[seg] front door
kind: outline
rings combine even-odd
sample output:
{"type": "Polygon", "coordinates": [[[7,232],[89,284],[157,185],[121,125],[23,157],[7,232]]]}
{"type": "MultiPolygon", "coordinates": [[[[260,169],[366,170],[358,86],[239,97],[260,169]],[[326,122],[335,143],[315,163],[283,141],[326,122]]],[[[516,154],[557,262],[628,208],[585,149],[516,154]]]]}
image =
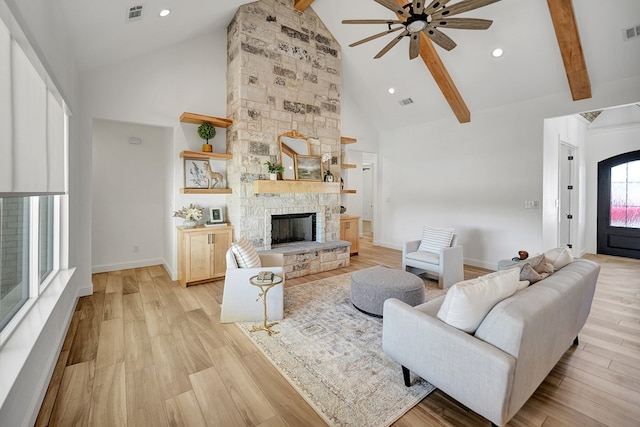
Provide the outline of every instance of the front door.
{"type": "Polygon", "coordinates": [[[634,151],[609,158],[598,163],[598,198],[597,231],[597,253],[640,259],[640,151],[634,151]]]}

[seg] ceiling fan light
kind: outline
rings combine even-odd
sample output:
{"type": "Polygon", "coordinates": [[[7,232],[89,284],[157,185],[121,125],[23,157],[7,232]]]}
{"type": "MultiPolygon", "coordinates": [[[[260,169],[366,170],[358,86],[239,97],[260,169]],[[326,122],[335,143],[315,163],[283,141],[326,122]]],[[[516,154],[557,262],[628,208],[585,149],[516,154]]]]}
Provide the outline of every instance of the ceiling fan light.
{"type": "Polygon", "coordinates": [[[416,33],[421,31],[425,29],[428,25],[427,21],[421,20],[415,20],[407,25],[406,29],[412,33],[416,33]]]}
{"type": "Polygon", "coordinates": [[[497,48],[492,51],[492,55],[494,58],[498,58],[502,56],[504,53],[503,49],[499,48],[497,48]]]}

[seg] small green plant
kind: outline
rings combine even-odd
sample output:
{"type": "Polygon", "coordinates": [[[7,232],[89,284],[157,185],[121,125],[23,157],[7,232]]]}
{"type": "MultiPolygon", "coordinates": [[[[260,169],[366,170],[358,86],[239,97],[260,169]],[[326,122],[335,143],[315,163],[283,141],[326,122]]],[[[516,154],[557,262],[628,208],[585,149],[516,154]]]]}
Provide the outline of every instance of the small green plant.
{"type": "Polygon", "coordinates": [[[210,139],[215,138],[216,132],[215,128],[211,123],[205,122],[198,127],[198,133],[201,138],[206,140],[208,145],[210,139]]]}
{"type": "Polygon", "coordinates": [[[283,166],[272,163],[269,161],[268,160],[265,164],[267,167],[269,173],[282,173],[284,172],[284,168],[283,166]]]}

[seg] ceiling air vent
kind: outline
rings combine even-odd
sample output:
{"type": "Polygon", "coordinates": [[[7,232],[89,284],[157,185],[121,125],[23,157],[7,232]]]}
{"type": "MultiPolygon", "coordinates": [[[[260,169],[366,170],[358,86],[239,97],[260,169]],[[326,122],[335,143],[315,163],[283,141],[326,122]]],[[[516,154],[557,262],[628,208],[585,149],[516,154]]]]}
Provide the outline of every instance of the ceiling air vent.
{"type": "Polygon", "coordinates": [[[414,101],[410,98],[407,98],[400,100],[399,103],[402,107],[404,107],[414,103],[414,101]]]}
{"type": "Polygon", "coordinates": [[[588,112],[580,113],[581,116],[587,120],[592,123],[602,112],[602,110],[595,110],[597,111],[592,111],[588,112]]]}
{"type": "Polygon", "coordinates": [[[623,33],[625,41],[630,40],[636,38],[640,38],[640,24],[635,26],[628,28],[623,29],[623,33]]]}
{"type": "Polygon", "coordinates": [[[127,17],[126,22],[132,22],[141,20],[143,17],[143,5],[138,5],[136,6],[132,6],[127,8],[127,17]]]}

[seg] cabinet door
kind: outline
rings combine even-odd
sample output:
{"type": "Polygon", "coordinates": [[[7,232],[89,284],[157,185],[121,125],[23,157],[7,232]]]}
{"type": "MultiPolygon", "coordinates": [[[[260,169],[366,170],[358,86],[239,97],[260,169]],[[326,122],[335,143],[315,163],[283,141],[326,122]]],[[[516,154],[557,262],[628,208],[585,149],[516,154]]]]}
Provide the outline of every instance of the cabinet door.
{"type": "Polygon", "coordinates": [[[222,230],[213,234],[212,235],[212,255],[211,259],[212,271],[212,276],[219,277],[223,276],[226,271],[226,251],[230,248],[232,236],[231,230],[222,230]]]}
{"type": "Polygon", "coordinates": [[[211,252],[213,247],[210,243],[210,233],[206,232],[199,233],[188,233],[185,237],[185,246],[186,278],[186,282],[202,280],[211,277],[212,266],[211,259],[211,252]]]}
{"type": "Polygon", "coordinates": [[[354,254],[358,253],[359,234],[358,229],[358,218],[354,219],[347,219],[341,220],[341,240],[343,240],[351,242],[350,253],[354,254]]]}

